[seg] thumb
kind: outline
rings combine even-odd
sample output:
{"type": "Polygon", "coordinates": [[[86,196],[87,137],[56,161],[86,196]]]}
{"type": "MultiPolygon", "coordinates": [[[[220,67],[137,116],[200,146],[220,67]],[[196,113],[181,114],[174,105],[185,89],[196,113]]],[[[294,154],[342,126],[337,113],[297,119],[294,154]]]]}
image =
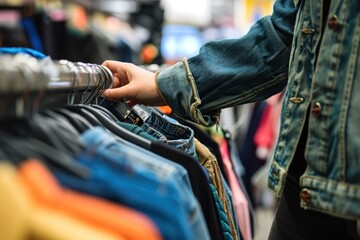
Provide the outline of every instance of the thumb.
{"type": "Polygon", "coordinates": [[[128,86],[122,86],[124,87],[109,89],[105,90],[102,95],[108,99],[112,101],[121,100],[128,99],[126,98],[131,98],[130,94],[129,93],[128,86]]]}

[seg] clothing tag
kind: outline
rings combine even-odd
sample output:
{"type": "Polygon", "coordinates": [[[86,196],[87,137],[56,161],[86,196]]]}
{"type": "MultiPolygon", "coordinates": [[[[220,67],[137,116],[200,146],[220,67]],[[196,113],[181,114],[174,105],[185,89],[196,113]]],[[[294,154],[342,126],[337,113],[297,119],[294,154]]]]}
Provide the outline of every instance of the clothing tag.
{"type": "Polygon", "coordinates": [[[126,122],[140,126],[142,126],[144,122],[140,116],[134,111],[131,111],[128,116],[127,116],[125,120],[126,122]]]}
{"type": "Polygon", "coordinates": [[[107,109],[112,113],[121,121],[140,126],[142,126],[144,122],[143,120],[138,113],[125,102],[121,101],[115,102],[111,102],[107,100],[103,100],[105,101],[102,101],[101,105],[107,109]]]}
{"type": "Polygon", "coordinates": [[[134,106],[133,107],[133,108],[139,115],[144,122],[146,122],[147,119],[151,116],[151,112],[147,110],[145,106],[136,105],[134,106]]]}
{"type": "Polygon", "coordinates": [[[117,112],[120,113],[121,118],[125,120],[129,115],[131,113],[131,109],[125,102],[119,101],[114,104],[117,112]]]}
{"type": "Polygon", "coordinates": [[[126,103],[121,101],[117,102],[115,108],[118,113],[119,113],[121,118],[126,122],[140,126],[142,126],[144,122],[143,120],[137,112],[126,103]]]}

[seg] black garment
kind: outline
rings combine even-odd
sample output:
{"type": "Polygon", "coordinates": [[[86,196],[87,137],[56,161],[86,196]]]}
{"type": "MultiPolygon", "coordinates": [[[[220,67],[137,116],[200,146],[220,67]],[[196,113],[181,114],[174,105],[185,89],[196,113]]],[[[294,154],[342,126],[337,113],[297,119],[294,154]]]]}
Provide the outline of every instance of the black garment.
{"type": "Polygon", "coordinates": [[[322,239],[333,240],[343,239],[350,240],[359,240],[360,238],[356,232],[356,221],[352,221],[339,218],[319,212],[311,210],[305,210],[300,207],[300,188],[299,181],[300,177],[304,172],[306,168],[306,161],[304,156],[306,144],[308,124],[308,119],[305,123],[294,158],[289,169],[284,191],[280,200],[272,226],[270,231],[269,240],[286,240],[290,239],[295,240],[324,240],[322,239]]]}
{"type": "Polygon", "coordinates": [[[78,36],[75,34],[70,32],[66,35],[67,55],[67,60],[74,62],[80,61],[81,62],[85,62],[99,64],[103,62],[108,59],[117,59],[116,54],[115,48],[108,43],[107,40],[101,38],[101,37],[96,35],[91,32],[84,36],[78,36]]]}
{"type": "Polygon", "coordinates": [[[57,21],[53,21],[51,17],[47,13],[43,12],[40,12],[34,16],[34,20],[43,43],[44,54],[49,56],[53,59],[67,59],[67,44],[65,40],[67,34],[66,27],[66,20],[57,21]]]}
{"type": "Polygon", "coordinates": [[[222,157],[219,146],[209,135],[202,130],[197,127],[196,125],[189,122],[183,120],[179,118],[174,115],[170,116],[175,119],[180,123],[193,129],[195,138],[199,140],[202,144],[206,146],[215,157],[216,158],[221,172],[225,179],[227,183],[229,183],[228,178],[224,169],[224,166],[222,157]]]}
{"type": "Polygon", "coordinates": [[[300,189],[298,183],[291,178],[288,178],[286,182],[285,188],[279,203],[279,205],[273,222],[268,240],[325,240],[337,240],[341,239],[348,240],[359,240],[360,238],[357,234],[356,229],[356,221],[347,220],[331,216],[320,212],[309,210],[305,210],[300,207],[300,199],[299,195],[300,189]]]}
{"type": "Polygon", "coordinates": [[[152,142],[151,147],[151,151],[176,163],[182,166],[187,170],[193,192],[198,201],[200,205],[205,218],[210,235],[213,240],[219,240],[223,239],[223,235],[220,226],[220,220],[216,208],[214,199],[208,183],[206,175],[199,163],[196,162],[191,156],[180,150],[174,148],[164,143],[160,142],[152,142]]]}

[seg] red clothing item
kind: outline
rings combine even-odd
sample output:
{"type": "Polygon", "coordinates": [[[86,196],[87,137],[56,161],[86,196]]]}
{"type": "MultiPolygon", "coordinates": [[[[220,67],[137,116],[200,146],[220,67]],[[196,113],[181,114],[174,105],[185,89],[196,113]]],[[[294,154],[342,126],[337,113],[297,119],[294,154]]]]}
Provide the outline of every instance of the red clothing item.
{"type": "Polygon", "coordinates": [[[281,93],[271,97],[267,100],[267,104],[261,117],[259,125],[254,137],[254,142],[257,146],[258,149],[266,150],[266,155],[264,156],[259,156],[260,158],[269,157],[267,155],[272,154],[272,151],[277,139],[280,120],[281,108],[282,104],[280,100],[281,100],[282,95],[281,93]]]}
{"type": "Polygon", "coordinates": [[[235,214],[238,221],[239,229],[244,239],[245,240],[251,240],[252,238],[250,217],[248,203],[247,199],[244,194],[233,170],[232,164],[228,148],[227,140],[223,139],[220,145],[219,144],[221,154],[222,156],[226,174],[228,177],[229,182],[229,186],[232,192],[233,196],[233,202],[235,210],[235,214]]]}

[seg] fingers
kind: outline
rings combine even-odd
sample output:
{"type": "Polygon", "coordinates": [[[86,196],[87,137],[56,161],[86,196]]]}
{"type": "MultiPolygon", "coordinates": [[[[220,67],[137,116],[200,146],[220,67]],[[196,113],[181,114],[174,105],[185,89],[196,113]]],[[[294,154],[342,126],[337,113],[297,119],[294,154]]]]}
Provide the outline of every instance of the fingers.
{"type": "Polygon", "coordinates": [[[123,62],[107,60],[102,65],[108,68],[113,74],[113,88],[115,88],[123,86],[129,83],[129,76],[128,72],[131,65],[128,63],[123,63],[123,62]]]}
{"type": "Polygon", "coordinates": [[[114,73],[116,73],[121,64],[121,62],[117,61],[106,60],[102,65],[108,68],[109,68],[110,71],[114,73]]]}
{"type": "Polygon", "coordinates": [[[120,75],[116,73],[114,74],[113,75],[113,84],[112,88],[116,88],[124,86],[129,83],[128,79],[122,78],[118,76],[120,75]]]}
{"type": "Polygon", "coordinates": [[[108,99],[113,101],[116,100],[122,100],[127,98],[131,98],[131,95],[129,90],[127,86],[126,86],[129,82],[129,77],[127,73],[128,69],[127,70],[129,64],[124,63],[117,61],[106,60],[102,65],[108,68],[113,74],[113,88],[111,89],[107,89],[102,95],[108,99]]]}
{"type": "Polygon", "coordinates": [[[158,92],[155,81],[155,73],[148,71],[130,63],[126,63],[114,61],[105,61],[103,64],[104,66],[109,68],[113,74],[114,78],[113,83],[113,88],[105,91],[102,95],[108,99],[112,101],[125,100],[129,101],[133,103],[141,103],[151,105],[155,105],[162,104],[164,102],[158,92]]]}
{"type": "Polygon", "coordinates": [[[106,90],[102,95],[108,99],[112,101],[128,99],[131,99],[132,97],[132,95],[130,90],[128,86],[124,86],[124,87],[109,89],[106,90]]]}

